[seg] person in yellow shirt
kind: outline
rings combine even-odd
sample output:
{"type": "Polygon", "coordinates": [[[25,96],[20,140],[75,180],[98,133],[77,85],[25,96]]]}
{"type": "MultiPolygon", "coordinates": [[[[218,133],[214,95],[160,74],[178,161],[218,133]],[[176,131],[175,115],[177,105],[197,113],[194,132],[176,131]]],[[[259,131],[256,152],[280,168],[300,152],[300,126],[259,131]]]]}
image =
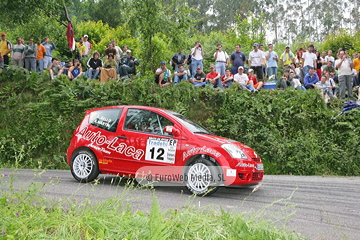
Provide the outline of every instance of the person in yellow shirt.
{"type": "Polygon", "coordinates": [[[295,55],[290,51],[290,47],[288,46],[287,45],[285,51],[281,54],[279,60],[280,58],[280,62],[283,69],[284,68],[288,69],[290,64],[294,62],[295,62],[295,55]]]}
{"type": "Polygon", "coordinates": [[[356,70],[358,81],[359,84],[360,82],[360,52],[356,53],[358,54],[354,53],[357,55],[356,57],[353,61],[354,69],[356,70]]]}
{"type": "Polygon", "coordinates": [[[12,50],[12,46],[11,42],[6,39],[6,35],[5,33],[1,33],[0,50],[4,59],[4,66],[8,66],[9,64],[10,53],[12,50]]]}
{"type": "Polygon", "coordinates": [[[79,60],[83,57],[86,51],[86,47],[83,43],[83,38],[81,38],[78,40],[80,41],[75,43],[78,54],[78,56],[77,56],[79,60]]]}

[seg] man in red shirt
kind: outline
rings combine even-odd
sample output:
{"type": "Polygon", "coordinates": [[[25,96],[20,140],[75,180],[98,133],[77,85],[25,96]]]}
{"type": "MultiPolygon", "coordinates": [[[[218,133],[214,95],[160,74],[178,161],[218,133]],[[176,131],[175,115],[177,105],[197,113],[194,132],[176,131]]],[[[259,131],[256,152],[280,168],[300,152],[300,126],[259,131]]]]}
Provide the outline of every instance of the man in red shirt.
{"type": "Polygon", "coordinates": [[[233,82],[234,75],[232,74],[231,73],[230,69],[226,69],[225,73],[226,74],[222,76],[221,80],[224,87],[226,88],[230,87],[233,82]]]}
{"type": "Polygon", "coordinates": [[[253,69],[249,69],[248,74],[248,79],[251,80],[252,80],[254,88],[258,90],[260,90],[262,87],[264,83],[263,82],[263,81],[258,82],[257,79],[256,74],[255,76],[254,71],[253,69]]]}
{"type": "Polygon", "coordinates": [[[206,76],[206,81],[211,84],[216,88],[217,87],[223,88],[223,86],[220,79],[221,78],[220,73],[216,72],[215,65],[210,65],[210,74],[209,72],[206,76]]]}

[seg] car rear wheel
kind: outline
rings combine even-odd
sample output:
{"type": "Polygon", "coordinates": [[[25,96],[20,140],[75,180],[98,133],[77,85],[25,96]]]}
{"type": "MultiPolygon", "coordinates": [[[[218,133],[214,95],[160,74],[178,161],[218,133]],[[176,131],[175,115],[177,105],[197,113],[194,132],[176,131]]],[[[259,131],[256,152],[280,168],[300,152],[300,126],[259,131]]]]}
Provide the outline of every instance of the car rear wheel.
{"type": "Polygon", "coordinates": [[[95,156],[90,150],[80,149],[82,150],[76,150],[73,155],[72,157],[71,166],[71,172],[74,178],[79,181],[82,182],[90,182],[97,178],[99,174],[99,171],[96,157],[95,156]]]}
{"type": "Polygon", "coordinates": [[[186,187],[189,192],[196,195],[200,196],[209,195],[215,193],[219,187],[220,179],[218,179],[219,175],[219,171],[218,167],[212,162],[208,160],[203,158],[199,158],[189,165],[186,170],[186,187]]]}

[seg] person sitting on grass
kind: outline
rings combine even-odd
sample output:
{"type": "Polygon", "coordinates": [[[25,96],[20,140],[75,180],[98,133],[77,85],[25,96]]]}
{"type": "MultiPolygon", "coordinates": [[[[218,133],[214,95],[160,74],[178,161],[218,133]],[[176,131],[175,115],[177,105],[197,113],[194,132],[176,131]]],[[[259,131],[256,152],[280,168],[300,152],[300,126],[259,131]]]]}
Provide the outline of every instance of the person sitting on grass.
{"type": "Polygon", "coordinates": [[[62,74],[68,76],[69,69],[73,66],[73,62],[71,60],[67,62],[64,67],[62,74]]]}
{"type": "Polygon", "coordinates": [[[290,70],[289,80],[290,84],[291,87],[295,89],[300,89],[305,91],[307,89],[304,86],[303,87],[300,81],[300,77],[298,75],[297,76],[293,70],[290,70]]]}
{"type": "Polygon", "coordinates": [[[315,70],[312,66],[309,70],[309,71],[306,75],[304,79],[304,84],[306,89],[314,89],[316,86],[316,84],[319,80],[318,76],[319,75],[315,74],[315,70]]]}
{"type": "Polygon", "coordinates": [[[242,88],[253,92],[257,92],[253,85],[253,81],[248,79],[247,73],[246,75],[244,72],[244,68],[245,67],[242,66],[238,67],[238,73],[234,75],[234,82],[236,82],[240,84],[242,88]]]}
{"type": "Polygon", "coordinates": [[[206,76],[206,80],[208,84],[209,82],[214,88],[218,87],[223,88],[223,86],[220,79],[221,76],[220,73],[216,72],[216,69],[214,64],[210,65],[210,74],[209,72],[206,76]]]}
{"type": "Polygon", "coordinates": [[[87,66],[88,67],[87,76],[91,79],[96,79],[98,76],[100,72],[101,67],[103,66],[103,62],[102,61],[99,57],[101,56],[99,54],[96,50],[93,54],[93,57],[88,59],[87,66]]]}
{"type": "Polygon", "coordinates": [[[106,82],[110,79],[112,79],[116,80],[117,78],[116,68],[117,64],[115,60],[114,61],[114,56],[113,54],[109,54],[107,59],[105,61],[103,66],[105,67],[101,68],[100,78],[101,82],[106,82]]]}
{"type": "Polygon", "coordinates": [[[289,77],[290,73],[290,69],[285,69],[284,72],[284,74],[280,79],[278,83],[277,88],[284,90],[291,85],[290,84],[289,77]]]}
{"type": "Polygon", "coordinates": [[[331,87],[327,81],[326,76],[322,76],[321,79],[321,81],[318,81],[316,84],[316,89],[322,90],[321,91],[322,98],[325,100],[326,103],[328,100],[328,98],[337,98],[333,94],[331,87]]]}
{"type": "Polygon", "coordinates": [[[224,87],[226,88],[230,87],[233,82],[234,76],[235,75],[231,74],[231,70],[230,69],[226,69],[225,73],[226,74],[222,76],[221,80],[224,87]]]}
{"type": "Polygon", "coordinates": [[[198,87],[202,87],[206,85],[205,79],[206,77],[204,72],[203,72],[201,67],[199,66],[198,65],[197,70],[193,78],[190,79],[190,81],[194,86],[198,87]]]}
{"type": "Polygon", "coordinates": [[[182,80],[186,81],[188,79],[187,76],[187,71],[185,70],[183,65],[179,65],[177,68],[177,70],[174,74],[174,83],[176,84],[181,82],[182,80]]]}
{"type": "Polygon", "coordinates": [[[248,74],[248,79],[252,81],[253,83],[253,85],[256,90],[260,90],[263,86],[264,85],[263,81],[259,81],[258,83],[256,75],[255,76],[254,71],[253,69],[249,69],[248,74]]]}
{"type": "Polygon", "coordinates": [[[77,58],[74,62],[74,66],[70,67],[68,71],[68,76],[70,79],[71,80],[76,80],[76,78],[81,76],[83,73],[81,64],[77,58]]]}
{"type": "Polygon", "coordinates": [[[336,98],[337,96],[337,94],[339,90],[339,89],[338,85],[337,87],[334,80],[331,76],[329,72],[326,72],[325,75],[327,79],[327,83],[330,87],[331,88],[333,93],[336,98]]]}
{"type": "Polygon", "coordinates": [[[166,66],[166,62],[162,60],[160,68],[157,69],[155,73],[155,82],[160,85],[159,86],[163,87],[171,84],[172,80],[171,79],[171,72],[166,66]]]}
{"type": "Polygon", "coordinates": [[[58,58],[52,58],[52,59],[51,63],[47,69],[49,70],[51,79],[53,80],[53,79],[62,74],[64,68],[61,63],[61,62],[56,59],[58,58]]]}

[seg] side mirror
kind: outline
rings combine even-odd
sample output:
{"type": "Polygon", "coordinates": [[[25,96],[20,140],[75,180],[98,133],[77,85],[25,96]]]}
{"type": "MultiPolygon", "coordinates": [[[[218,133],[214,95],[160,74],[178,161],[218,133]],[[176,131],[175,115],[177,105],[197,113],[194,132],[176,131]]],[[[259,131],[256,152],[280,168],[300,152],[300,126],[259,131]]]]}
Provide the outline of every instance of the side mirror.
{"type": "Polygon", "coordinates": [[[180,135],[180,131],[176,128],[173,126],[167,126],[163,129],[165,130],[163,131],[174,136],[175,137],[181,136],[180,135]]]}

